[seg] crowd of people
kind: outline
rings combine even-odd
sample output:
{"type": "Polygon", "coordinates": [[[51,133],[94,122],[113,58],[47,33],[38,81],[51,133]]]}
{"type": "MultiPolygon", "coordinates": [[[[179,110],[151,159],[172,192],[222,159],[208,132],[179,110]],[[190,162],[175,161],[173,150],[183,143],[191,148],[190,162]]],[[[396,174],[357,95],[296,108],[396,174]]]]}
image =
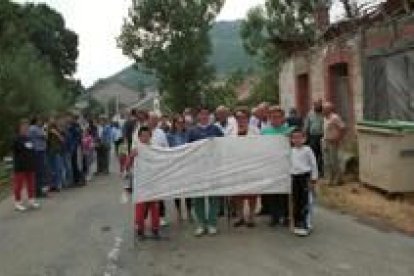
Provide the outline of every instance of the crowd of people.
{"type": "MultiPolygon", "coordinates": [[[[171,116],[160,116],[153,112],[132,110],[127,120],[123,123],[124,137],[120,147],[124,149],[118,152],[121,171],[126,177],[127,191],[131,190],[131,175],[127,173],[131,168],[134,158],[137,154],[137,142],[160,147],[174,147],[211,137],[258,135],[284,135],[290,137],[292,148],[291,155],[292,193],[294,205],[294,216],[295,234],[303,236],[308,235],[312,228],[310,217],[313,197],[313,186],[318,178],[324,174],[329,175],[329,181],[333,184],[338,184],[342,178],[339,167],[338,150],[340,143],[344,136],[345,125],[338,115],[334,113],[332,104],[317,101],[308,116],[301,118],[295,109],[290,110],[289,116],[285,118],[285,111],[278,106],[272,106],[265,102],[252,109],[241,107],[231,110],[224,106],[220,106],[213,112],[206,108],[193,109],[187,108],[182,113],[171,116]],[[323,147],[327,154],[323,157],[323,147]]],[[[287,226],[289,221],[288,210],[288,196],[281,194],[271,194],[269,195],[245,195],[232,197],[230,203],[234,220],[234,227],[255,227],[255,218],[258,202],[261,206],[260,213],[270,215],[270,226],[282,225],[287,226]],[[246,202],[248,213],[244,212],[246,202]]],[[[190,220],[194,217],[197,224],[194,234],[198,237],[206,234],[213,235],[217,233],[217,219],[224,207],[224,198],[216,197],[207,197],[208,205],[205,198],[185,199],[185,212],[190,220]]],[[[165,205],[162,201],[135,204],[135,229],[138,237],[145,238],[144,219],[150,212],[152,225],[152,232],[155,237],[159,237],[159,228],[167,224],[165,205]]],[[[182,221],[182,213],[180,200],[176,198],[175,203],[178,219],[182,221]]]]}
{"type": "MultiPolygon", "coordinates": [[[[68,114],[43,120],[36,116],[30,121],[21,119],[13,145],[15,210],[24,211],[28,208],[40,208],[36,198],[49,197],[51,192],[59,192],[64,189],[86,185],[96,174],[109,174],[110,154],[113,147],[119,161],[120,173],[125,184],[125,200],[132,189],[133,170],[132,165],[137,152],[138,143],[153,145],[160,147],[175,147],[207,138],[229,136],[270,135],[284,135],[290,138],[292,147],[291,158],[292,191],[295,233],[302,236],[308,235],[312,229],[310,216],[313,197],[313,186],[319,177],[325,175],[329,183],[334,185],[341,183],[341,172],[339,164],[339,148],[345,132],[345,125],[330,102],[315,101],[313,110],[304,118],[300,117],[295,109],[291,109],[287,118],[284,110],[278,106],[263,103],[252,109],[245,107],[239,107],[233,110],[221,105],[213,112],[206,108],[193,109],[187,108],[181,114],[161,117],[158,113],[132,109],[127,119],[120,117],[112,122],[103,117],[89,120],[72,114],[68,114]],[[21,193],[26,183],[28,202],[24,204],[21,193]]],[[[264,195],[247,195],[235,196],[230,199],[231,212],[234,217],[234,227],[255,227],[255,216],[259,213],[269,215],[271,226],[282,225],[287,226],[289,222],[288,207],[288,196],[281,194],[268,194],[264,195]]],[[[224,198],[216,197],[207,197],[208,205],[205,198],[186,198],[183,212],[180,199],[175,199],[178,221],[183,219],[183,213],[191,220],[195,219],[197,226],[194,234],[199,237],[206,234],[213,235],[217,233],[217,217],[224,212],[224,198]]],[[[135,229],[138,237],[145,237],[144,221],[147,214],[151,215],[153,237],[159,237],[160,227],[168,225],[164,201],[135,204],[135,229]]]]}
{"type": "Polygon", "coordinates": [[[30,120],[22,119],[17,128],[13,146],[13,165],[14,169],[13,180],[13,189],[15,201],[15,210],[20,211],[25,211],[29,208],[40,208],[39,203],[35,199],[50,197],[51,193],[58,192],[68,188],[84,186],[91,181],[93,176],[99,174],[109,174],[110,150],[113,144],[121,139],[122,131],[118,123],[111,123],[105,118],[93,119],[89,120],[73,114],[64,114],[64,115],[48,118],[43,118],[35,116],[30,120]],[[28,200],[26,205],[22,199],[22,189],[26,185],[28,200]]]}

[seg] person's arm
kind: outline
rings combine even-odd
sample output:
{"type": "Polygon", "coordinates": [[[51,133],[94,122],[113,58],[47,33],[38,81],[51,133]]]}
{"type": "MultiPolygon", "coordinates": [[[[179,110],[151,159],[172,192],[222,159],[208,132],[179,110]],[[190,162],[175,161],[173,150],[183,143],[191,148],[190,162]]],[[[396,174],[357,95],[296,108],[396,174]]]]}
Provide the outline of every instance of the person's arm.
{"type": "Polygon", "coordinates": [[[215,132],[215,137],[224,137],[224,133],[218,126],[214,125],[215,130],[216,134],[215,132]]]}
{"type": "Polygon", "coordinates": [[[166,133],[165,132],[161,130],[160,133],[160,140],[161,144],[159,144],[163,147],[164,147],[168,148],[169,146],[169,145],[166,133]]]}
{"type": "Polygon", "coordinates": [[[188,132],[188,143],[191,143],[195,141],[194,132],[193,128],[192,130],[191,128],[188,132]]]}
{"type": "Polygon", "coordinates": [[[334,121],[336,126],[338,130],[338,143],[340,143],[343,139],[346,133],[346,126],[343,120],[338,116],[336,116],[335,121],[334,121]]]}
{"type": "Polygon", "coordinates": [[[314,185],[318,179],[318,167],[315,155],[314,154],[310,147],[306,147],[307,151],[308,160],[309,164],[311,167],[311,180],[314,185]]]}

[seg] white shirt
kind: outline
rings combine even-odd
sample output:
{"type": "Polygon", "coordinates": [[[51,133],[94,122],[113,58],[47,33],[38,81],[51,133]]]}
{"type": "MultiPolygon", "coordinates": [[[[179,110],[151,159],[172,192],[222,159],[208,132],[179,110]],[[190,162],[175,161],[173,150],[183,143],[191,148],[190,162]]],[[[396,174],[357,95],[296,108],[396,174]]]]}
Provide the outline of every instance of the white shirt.
{"type": "Polygon", "coordinates": [[[299,148],[293,146],[291,153],[291,174],[294,175],[307,173],[311,173],[311,180],[318,180],[318,169],[316,159],[313,152],[309,146],[305,145],[299,148]]]}
{"type": "Polygon", "coordinates": [[[272,127],[271,123],[269,122],[271,121],[266,121],[268,122],[263,122],[259,123],[261,124],[260,130],[263,130],[267,128],[272,127]]]}
{"type": "Polygon", "coordinates": [[[233,135],[237,135],[237,122],[234,116],[229,116],[231,117],[228,117],[226,126],[224,127],[218,122],[215,123],[215,125],[221,129],[225,137],[226,136],[233,135]]]}
{"type": "Polygon", "coordinates": [[[152,131],[151,144],[152,145],[160,147],[169,147],[169,146],[166,134],[165,133],[162,129],[158,128],[156,128],[152,131]]]}
{"type": "Polygon", "coordinates": [[[260,120],[255,116],[253,115],[250,117],[249,124],[257,128],[259,128],[260,122],[260,120]]]}
{"type": "Polygon", "coordinates": [[[121,129],[116,127],[112,127],[112,131],[113,141],[115,142],[122,138],[122,131],[121,129]]]}

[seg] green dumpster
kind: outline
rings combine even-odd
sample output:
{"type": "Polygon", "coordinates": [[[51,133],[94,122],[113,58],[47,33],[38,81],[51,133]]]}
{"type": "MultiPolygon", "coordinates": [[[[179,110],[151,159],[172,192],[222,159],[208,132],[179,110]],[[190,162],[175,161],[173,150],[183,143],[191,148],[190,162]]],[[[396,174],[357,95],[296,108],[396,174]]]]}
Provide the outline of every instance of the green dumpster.
{"type": "Polygon", "coordinates": [[[359,153],[360,175],[360,180],[368,185],[379,188],[390,193],[403,193],[414,192],[414,122],[396,121],[392,120],[384,122],[368,121],[358,122],[357,127],[359,153]]]}

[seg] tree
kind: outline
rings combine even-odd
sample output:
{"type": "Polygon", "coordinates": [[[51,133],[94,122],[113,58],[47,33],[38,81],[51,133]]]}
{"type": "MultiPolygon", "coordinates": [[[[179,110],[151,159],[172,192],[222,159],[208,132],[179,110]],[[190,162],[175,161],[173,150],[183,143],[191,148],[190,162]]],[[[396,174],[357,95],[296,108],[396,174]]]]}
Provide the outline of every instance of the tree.
{"type": "Polygon", "coordinates": [[[35,48],[29,44],[24,44],[10,52],[6,52],[0,51],[0,100],[0,130],[0,156],[8,150],[12,138],[14,134],[14,128],[20,118],[29,118],[34,115],[45,115],[52,111],[59,110],[64,108],[63,92],[58,86],[53,76],[53,71],[49,65],[41,60],[37,54],[35,48]]]}
{"type": "Polygon", "coordinates": [[[206,106],[211,109],[214,109],[219,106],[222,105],[232,108],[236,106],[238,102],[237,97],[236,89],[242,84],[246,77],[246,73],[241,70],[235,70],[226,80],[219,82],[220,81],[213,82],[210,86],[206,91],[204,95],[204,101],[206,106]]]}
{"type": "Polygon", "coordinates": [[[266,0],[264,7],[258,6],[249,11],[247,19],[243,21],[241,29],[241,35],[246,49],[250,54],[258,56],[262,58],[269,58],[269,55],[275,55],[279,58],[285,56],[285,47],[293,47],[297,44],[310,44],[314,41],[316,28],[313,14],[317,5],[323,4],[330,5],[329,1],[310,1],[292,0],[288,1],[280,0],[266,0]]]}
{"type": "Polygon", "coordinates": [[[124,53],[155,74],[159,82],[159,87],[165,101],[173,111],[180,111],[186,107],[199,105],[202,100],[202,95],[205,91],[214,74],[213,68],[208,63],[208,57],[211,52],[209,33],[215,18],[223,4],[223,0],[139,0],[133,0],[133,5],[130,11],[129,18],[125,20],[118,42],[124,53]]]}
{"type": "Polygon", "coordinates": [[[71,77],[75,73],[77,64],[76,61],[79,55],[78,48],[78,38],[77,34],[70,30],[66,29],[64,19],[61,14],[60,14],[45,4],[26,4],[21,7],[20,12],[25,18],[21,23],[29,39],[33,44],[39,50],[41,57],[48,61],[51,65],[56,73],[57,77],[62,80],[67,77],[71,77]]]}
{"type": "Polygon", "coordinates": [[[317,5],[331,5],[331,1],[327,0],[301,1],[303,0],[266,0],[264,6],[258,6],[250,10],[248,13],[247,19],[243,21],[241,28],[241,35],[243,42],[245,48],[249,54],[258,58],[261,65],[260,80],[256,86],[252,101],[257,101],[273,99],[277,99],[278,83],[278,73],[282,62],[289,54],[289,52],[299,47],[310,45],[314,42],[316,35],[315,21],[313,13],[317,5]],[[273,93],[269,96],[267,93],[273,93]]]}
{"type": "MultiPolygon", "coordinates": [[[[26,20],[33,15],[26,16],[27,11],[25,7],[6,0],[0,0],[0,117],[0,157],[9,150],[11,140],[14,134],[14,129],[20,118],[29,118],[34,115],[46,115],[54,111],[58,111],[66,108],[72,100],[74,91],[80,91],[81,84],[65,76],[59,75],[61,71],[56,69],[56,65],[51,62],[51,56],[60,55],[57,48],[53,50],[41,49],[33,40],[30,34],[26,20]]],[[[36,25],[36,20],[31,22],[36,25]]],[[[48,32],[46,27],[44,32],[48,32]]]]}

